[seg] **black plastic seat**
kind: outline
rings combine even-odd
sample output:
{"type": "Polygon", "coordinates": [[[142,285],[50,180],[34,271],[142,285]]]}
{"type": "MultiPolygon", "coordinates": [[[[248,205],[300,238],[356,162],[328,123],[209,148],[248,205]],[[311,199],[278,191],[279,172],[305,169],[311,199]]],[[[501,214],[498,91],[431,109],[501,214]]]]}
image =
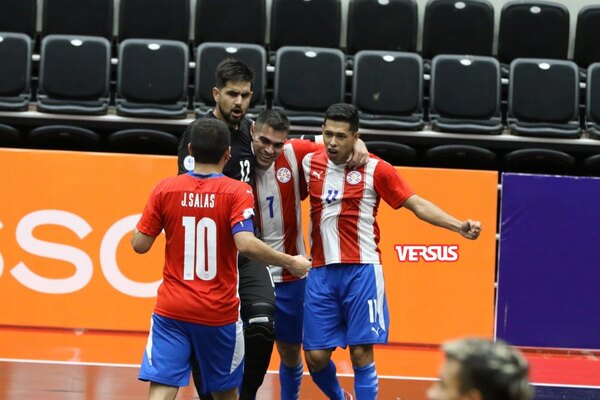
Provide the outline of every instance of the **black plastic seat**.
{"type": "Polygon", "coordinates": [[[366,144],[369,151],[370,152],[391,164],[395,166],[414,166],[417,162],[417,151],[410,146],[396,142],[384,141],[367,141],[366,144]]]}
{"type": "Polygon", "coordinates": [[[5,32],[22,33],[28,35],[31,39],[35,39],[36,34],[37,0],[0,0],[0,32],[5,32]]]}
{"type": "Polygon", "coordinates": [[[591,63],[600,62],[600,43],[598,39],[600,36],[600,4],[591,4],[580,9],[577,18],[576,32],[574,50],[574,60],[580,67],[586,69],[591,63]]]}
{"type": "Polygon", "coordinates": [[[178,41],[141,39],[127,39],[119,45],[119,60],[117,82],[117,113],[124,116],[166,118],[183,118],[187,116],[187,101],[189,52],[187,44],[178,41]]]}
{"type": "Polygon", "coordinates": [[[266,71],[267,57],[266,50],[261,45],[242,43],[228,43],[208,42],[200,45],[197,49],[194,92],[194,106],[197,115],[203,115],[216,105],[211,91],[215,85],[215,71],[219,63],[225,58],[233,58],[243,62],[251,68],[254,74],[253,94],[247,114],[251,119],[266,107],[266,88],[267,78],[266,71]]]}
{"type": "Polygon", "coordinates": [[[151,39],[176,40],[188,43],[189,39],[190,18],[191,10],[190,0],[120,0],[118,23],[118,41],[121,42],[126,39],[136,38],[151,39]]]}
{"type": "Polygon", "coordinates": [[[573,61],[540,59],[517,59],[511,63],[510,69],[507,124],[513,134],[524,136],[550,137],[561,138],[578,138],[581,134],[579,115],[579,71],[577,66],[573,61]]]}
{"type": "Polygon", "coordinates": [[[418,8],[415,0],[390,0],[386,1],[374,0],[349,0],[346,53],[351,55],[363,50],[380,50],[412,52],[416,51],[418,19],[418,8]]]}
{"type": "Polygon", "coordinates": [[[354,59],[354,66],[352,100],[359,111],[361,127],[379,129],[420,130],[424,127],[422,104],[423,82],[423,65],[421,57],[415,53],[376,51],[365,50],[357,53],[354,59]]]}
{"type": "Polygon", "coordinates": [[[0,32],[0,110],[7,111],[23,111],[28,109],[30,98],[31,59],[32,49],[32,41],[30,37],[23,33],[16,33],[0,32]]]}
{"type": "Polygon", "coordinates": [[[309,46],[331,48],[339,48],[341,33],[341,5],[340,0],[320,0],[316,1],[298,0],[272,0],[271,11],[271,25],[269,41],[269,49],[273,52],[284,46],[309,46]]]}
{"type": "Polygon", "coordinates": [[[504,170],[511,172],[517,172],[538,174],[569,175],[574,172],[576,161],[573,156],[565,152],[551,149],[532,148],[530,149],[522,149],[511,151],[504,156],[504,170]]]}
{"type": "Polygon", "coordinates": [[[446,132],[492,134],[498,134],[502,132],[503,128],[500,104],[501,92],[501,78],[500,65],[496,58],[481,56],[438,55],[432,61],[430,88],[430,105],[429,118],[434,130],[446,132]]]}
{"type": "Polygon", "coordinates": [[[111,40],[113,35],[113,0],[43,0],[42,17],[42,36],[54,34],[72,35],[99,36],[111,40]]]}
{"type": "Polygon", "coordinates": [[[423,42],[423,49],[422,54],[425,59],[432,59],[435,55],[446,54],[475,55],[492,56],[494,33],[494,7],[488,0],[432,0],[426,3],[424,15],[423,42]]]}
{"type": "Polygon", "coordinates": [[[587,70],[586,104],[586,113],[585,126],[586,130],[592,138],[600,139],[600,62],[591,64],[587,70]]]}
{"type": "Polygon", "coordinates": [[[37,109],[42,112],[76,114],[101,115],[107,112],[110,96],[110,62],[111,44],[106,38],[74,35],[48,35],[42,40],[41,51],[37,109]]]}
{"type": "Polygon", "coordinates": [[[166,132],[152,129],[128,129],[115,132],[109,135],[107,139],[107,147],[108,151],[125,153],[144,154],[177,155],[178,138],[174,135],[166,132]]]}
{"type": "Polygon", "coordinates": [[[273,108],[282,110],[288,117],[292,124],[318,126],[322,125],[325,111],[331,104],[343,102],[345,91],[345,62],[344,55],[339,49],[332,49],[309,47],[286,46],[279,49],[276,54],[276,64],[274,80],[273,108]]]}
{"type": "Polygon", "coordinates": [[[589,176],[593,176],[600,177],[600,154],[595,154],[584,159],[583,164],[584,169],[584,173],[589,176]]]}
{"type": "Polygon", "coordinates": [[[564,4],[547,1],[531,1],[513,0],[505,3],[501,10],[498,43],[498,57],[500,62],[507,64],[518,58],[534,58],[567,59],[569,40],[569,28],[570,18],[568,9],[564,4]]]}
{"type": "Polygon", "coordinates": [[[426,166],[441,168],[465,169],[486,170],[495,170],[498,168],[497,155],[490,150],[482,147],[469,145],[440,145],[427,150],[424,155],[424,162],[426,166]]]}
{"type": "Polygon", "coordinates": [[[89,129],[75,126],[61,125],[50,125],[48,126],[40,126],[30,131],[27,136],[27,147],[42,149],[65,150],[90,151],[96,151],[101,150],[101,138],[99,134],[89,129]]]}
{"type": "Polygon", "coordinates": [[[261,45],[265,44],[266,8],[265,0],[197,0],[195,11],[195,34],[194,41],[197,45],[206,42],[251,43],[261,45]]]}
{"type": "Polygon", "coordinates": [[[21,132],[15,128],[11,126],[4,124],[0,124],[0,147],[18,147],[22,144],[23,138],[21,132]]]}

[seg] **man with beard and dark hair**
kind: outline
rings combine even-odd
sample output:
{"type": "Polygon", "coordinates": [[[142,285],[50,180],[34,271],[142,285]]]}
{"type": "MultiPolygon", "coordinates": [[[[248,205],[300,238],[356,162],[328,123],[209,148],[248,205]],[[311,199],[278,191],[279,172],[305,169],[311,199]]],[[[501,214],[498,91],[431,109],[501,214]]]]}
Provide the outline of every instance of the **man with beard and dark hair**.
{"type": "MultiPolygon", "coordinates": [[[[240,392],[240,399],[247,400],[254,399],[257,391],[262,383],[269,364],[274,342],[274,320],[275,308],[274,287],[266,265],[258,263],[240,255],[238,259],[239,277],[239,292],[241,303],[241,315],[244,326],[244,333],[246,354],[242,386],[240,392]]],[[[213,94],[216,104],[214,109],[203,118],[215,118],[227,123],[231,136],[231,158],[224,167],[223,173],[227,176],[253,185],[255,158],[252,150],[250,129],[253,121],[245,117],[253,93],[252,88],[254,73],[246,64],[230,58],[224,60],[217,66],[213,94]]],[[[194,160],[188,153],[187,146],[190,141],[191,124],[183,134],[179,144],[178,161],[180,174],[194,169],[194,160]]],[[[200,393],[200,371],[194,362],[193,375],[196,388],[200,393]]],[[[199,393],[202,399],[209,399],[211,395],[199,393]]]]}

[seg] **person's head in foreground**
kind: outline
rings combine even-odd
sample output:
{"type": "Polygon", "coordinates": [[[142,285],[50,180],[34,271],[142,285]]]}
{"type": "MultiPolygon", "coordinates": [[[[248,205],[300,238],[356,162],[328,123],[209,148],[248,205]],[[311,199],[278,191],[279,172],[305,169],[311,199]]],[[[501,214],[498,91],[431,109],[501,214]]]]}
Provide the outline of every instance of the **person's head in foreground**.
{"type": "Polygon", "coordinates": [[[528,379],[529,367],[527,362],[519,351],[500,340],[495,342],[487,339],[473,338],[469,338],[446,342],[442,347],[446,358],[440,370],[440,380],[432,385],[427,392],[428,400],[531,400],[533,396],[533,391],[528,379]]]}

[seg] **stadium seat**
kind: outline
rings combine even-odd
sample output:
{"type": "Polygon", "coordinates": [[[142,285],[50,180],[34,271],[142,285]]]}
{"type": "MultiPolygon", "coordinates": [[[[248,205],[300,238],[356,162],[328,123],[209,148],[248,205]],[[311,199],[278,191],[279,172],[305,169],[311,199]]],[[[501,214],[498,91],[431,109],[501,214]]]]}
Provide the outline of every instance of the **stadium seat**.
{"type": "Polygon", "coordinates": [[[41,126],[31,130],[27,136],[27,147],[42,149],[65,150],[90,151],[96,151],[101,149],[101,137],[96,132],[82,127],[62,125],[51,125],[47,126],[41,126]]]}
{"type": "Polygon", "coordinates": [[[583,163],[584,169],[584,173],[589,176],[593,176],[600,177],[600,154],[595,154],[584,159],[583,163]]]}
{"type": "Polygon", "coordinates": [[[247,114],[251,118],[255,117],[258,113],[266,107],[266,102],[265,98],[267,81],[266,72],[267,55],[264,47],[255,44],[235,43],[226,43],[208,42],[200,45],[197,49],[195,76],[194,106],[197,115],[203,115],[216,105],[211,91],[215,85],[215,73],[217,65],[225,58],[233,58],[242,61],[252,69],[254,73],[253,95],[250,103],[250,107],[247,114]]]}
{"type": "Polygon", "coordinates": [[[415,53],[376,51],[365,50],[356,54],[354,61],[352,100],[360,114],[360,123],[363,128],[413,130],[419,130],[425,125],[422,116],[423,66],[421,57],[415,53]]]}
{"type": "Polygon", "coordinates": [[[107,112],[110,95],[110,61],[111,43],[105,38],[99,37],[68,35],[50,35],[43,38],[41,46],[37,110],[42,112],[99,115],[107,112]]]}
{"type": "Polygon", "coordinates": [[[0,32],[5,32],[22,33],[28,35],[31,39],[35,39],[36,34],[37,0],[0,0],[0,32]]]}
{"type": "Polygon", "coordinates": [[[343,102],[345,91],[345,62],[344,55],[339,49],[329,49],[323,48],[286,46],[279,49],[276,54],[276,64],[274,80],[273,108],[283,110],[292,124],[322,126],[324,113],[329,106],[335,103],[343,102]]]}
{"type": "Polygon", "coordinates": [[[600,36],[600,4],[591,4],[580,9],[577,19],[576,32],[574,50],[574,60],[580,67],[585,69],[592,63],[600,62],[600,42],[597,40],[600,36]]]}
{"type": "Polygon", "coordinates": [[[179,41],[135,39],[127,39],[119,45],[119,59],[117,83],[117,114],[128,116],[166,118],[184,118],[187,114],[188,67],[189,58],[187,45],[179,41]]]}
{"type": "Polygon", "coordinates": [[[198,44],[210,42],[250,43],[264,45],[265,41],[266,11],[265,0],[197,0],[195,11],[194,43],[198,44]]]}
{"type": "Polygon", "coordinates": [[[529,59],[517,59],[511,63],[510,68],[508,108],[507,124],[514,135],[565,138],[578,138],[581,134],[579,115],[579,73],[577,65],[573,61],[559,60],[529,59]]]}
{"type": "Polygon", "coordinates": [[[189,38],[190,15],[191,11],[190,0],[120,0],[118,24],[118,41],[120,42],[126,39],[135,38],[155,39],[174,40],[188,43],[189,38]]]}
{"type": "Polygon", "coordinates": [[[424,13],[423,46],[422,56],[426,59],[432,59],[435,55],[444,54],[477,55],[492,56],[494,33],[494,7],[488,0],[434,0],[427,2],[424,13]]]}
{"type": "Polygon", "coordinates": [[[407,145],[395,142],[387,141],[367,141],[366,145],[370,153],[375,155],[395,166],[414,166],[417,162],[417,153],[415,149],[407,145]]]}
{"type": "Polygon", "coordinates": [[[130,129],[118,131],[109,135],[107,139],[107,151],[124,153],[147,154],[177,155],[178,138],[175,135],[162,131],[151,129],[141,129],[130,129]]]}
{"type": "Polygon", "coordinates": [[[509,64],[516,58],[533,58],[566,59],[569,43],[569,26],[570,18],[568,9],[564,4],[546,1],[531,1],[513,0],[505,3],[501,11],[499,27],[498,48],[498,57],[501,63],[509,64]]]}
{"type": "Polygon", "coordinates": [[[310,46],[332,48],[339,48],[341,32],[341,7],[340,0],[272,0],[271,11],[271,23],[269,47],[273,52],[284,46],[310,46]]]}
{"type": "Polygon", "coordinates": [[[495,153],[483,147],[468,145],[440,145],[427,150],[424,155],[424,165],[429,167],[463,169],[488,170],[496,170],[498,166],[497,161],[497,157],[495,153]]]}
{"type": "Polygon", "coordinates": [[[522,149],[511,151],[504,156],[504,170],[511,172],[515,172],[543,174],[569,175],[573,173],[576,161],[573,156],[565,152],[556,150],[537,148],[530,148],[528,149],[522,149]]]}
{"type": "Polygon", "coordinates": [[[113,0],[43,0],[42,14],[42,36],[53,34],[74,35],[99,36],[111,40],[113,35],[113,0]]]}
{"type": "Polygon", "coordinates": [[[586,102],[586,122],[585,120],[586,130],[590,135],[590,136],[597,139],[600,138],[600,63],[595,63],[590,65],[587,71],[586,102]]]}
{"type": "Polygon", "coordinates": [[[30,37],[23,33],[14,33],[0,32],[0,110],[7,111],[22,111],[28,109],[30,98],[30,85],[31,67],[32,41],[30,37]]]}
{"type": "Polygon", "coordinates": [[[349,0],[346,54],[354,54],[362,50],[378,50],[416,52],[418,18],[418,12],[416,0],[390,0],[386,1],[376,0],[349,0]]]}
{"type": "Polygon", "coordinates": [[[499,134],[503,129],[500,106],[501,90],[500,66],[496,58],[480,56],[437,55],[432,61],[432,66],[430,86],[430,97],[429,118],[433,128],[438,131],[464,133],[499,134]]]}
{"type": "Polygon", "coordinates": [[[11,126],[4,124],[0,124],[0,147],[19,147],[22,142],[22,136],[20,131],[11,126]]]}

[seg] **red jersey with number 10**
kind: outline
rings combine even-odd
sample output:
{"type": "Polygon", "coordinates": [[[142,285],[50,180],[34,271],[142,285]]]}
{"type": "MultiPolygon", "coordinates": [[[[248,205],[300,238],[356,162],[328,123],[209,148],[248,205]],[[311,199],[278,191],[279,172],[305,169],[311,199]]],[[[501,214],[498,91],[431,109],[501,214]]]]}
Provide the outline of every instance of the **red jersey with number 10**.
{"type": "Polygon", "coordinates": [[[172,319],[215,326],[221,326],[235,322],[239,317],[237,252],[231,228],[240,222],[253,216],[254,201],[251,186],[219,174],[207,177],[190,174],[183,174],[160,181],[153,190],[137,227],[140,232],[156,237],[164,228],[166,239],[163,281],[158,290],[155,313],[172,319]]]}
{"type": "Polygon", "coordinates": [[[381,264],[381,255],[378,245],[380,237],[376,218],[381,197],[395,210],[414,193],[407,183],[390,164],[371,154],[366,165],[355,170],[348,169],[345,164],[337,165],[330,161],[325,150],[319,152],[308,154],[303,161],[303,167],[309,190],[311,210],[311,246],[312,266],[317,267],[329,264],[341,263],[360,264],[381,264]]]}

